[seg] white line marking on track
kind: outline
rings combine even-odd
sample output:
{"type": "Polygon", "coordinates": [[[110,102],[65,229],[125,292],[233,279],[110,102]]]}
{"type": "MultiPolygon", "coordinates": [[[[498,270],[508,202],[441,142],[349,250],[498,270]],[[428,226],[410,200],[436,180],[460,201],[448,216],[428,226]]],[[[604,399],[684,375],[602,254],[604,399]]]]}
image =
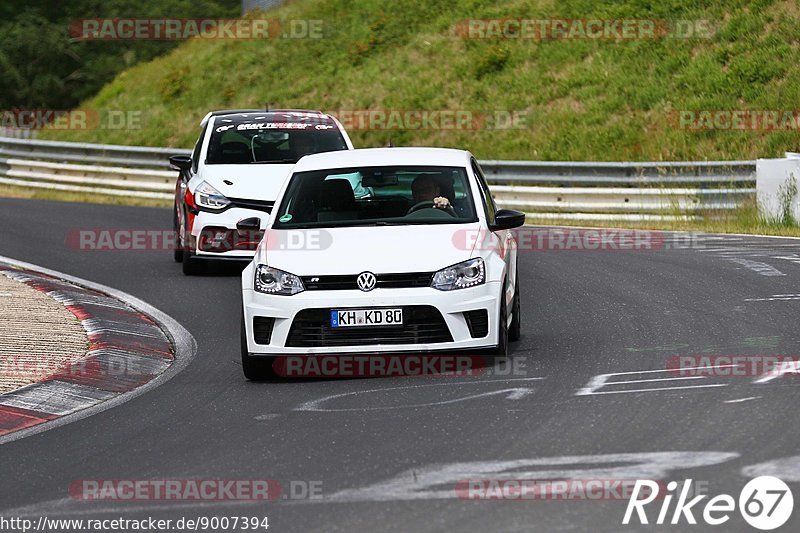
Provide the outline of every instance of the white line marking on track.
{"type": "MultiPolygon", "coordinates": [[[[706,451],[699,452],[685,451],[645,453],[627,453],[549,457],[494,461],[457,462],[445,464],[429,464],[403,471],[392,477],[364,486],[341,490],[319,500],[309,501],[305,503],[455,499],[460,496],[456,487],[468,480],[503,479],[512,480],[567,480],[604,479],[608,480],[639,479],[663,479],[672,471],[715,465],[740,457],[738,453],[706,451]]],[[[7,515],[16,515],[8,510],[7,515]]]]}
{"type": "Polygon", "coordinates": [[[739,403],[752,400],[761,398],[761,396],[757,396],[753,397],[750,397],[738,399],[728,400],[722,402],[728,404],[739,403]]]}
{"type": "Polygon", "coordinates": [[[796,375],[800,372],[800,360],[793,360],[789,361],[782,361],[779,367],[764,374],[752,382],[758,384],[766,383],[787,374],[796,375]]]}
{"type": "Polygon", "coordinates": [[[786,457],[749,466],[742,468],[741,475],[747,478],[752,478],[760,476],[775,476],[786,482],[800,482],[800,455],[786,457]]]}
{"type": "Polygon", "coordinates": [[[408,405],[380,407],[367,407],[332,409],[321,408],[320,405],[334,399],[371,393],[443,386],[500,384],[513,381],[536,381],[546,379],[542,377],[532,377],[530,378],[516,378],[504,380],[496,380],[472,382],[452,382],[373,389],[336,394],[327,396],[306,402],[295,408],[294,411],[318,412],[345,412],[404,409],[453,404],[459,402],[488,396],[505,394],[507,400],[519,400],[531,394],[534,390],[527,387],[521,387],[507,388],[443,401],[408,405]]]}
{"type": "Polygon", "coordinates": [[[605,384],[610,385],[620,383],[624,384],[639,383],[661,382],[668,381],[686,380],[693,379],[704,379],[704,376],[684,376],[686,377],[663,378],[658,378],[637,380],[633,380],[621,382],[608,382],[605,384]]]}
{"type": "MultiPolygon", "coordinates": [[[[727,386],[727,384],[708,384],[706,385],[680,386],[670,387],[664,387],[641,389],[631,389],[615,391],[611,391],[591,392],[590,395],[613,394],[633,393],[652,392],[676,390],[721,387],[727,386]]],[[[575,395],[581,395],[580,393],[575,395]]]]}
{"type": "Polygon", "coordinates": [[[787,275],[768,264],[761,262],[740,258],[728,258],[727,260],[739,264],[752,271],[760,275],[770,277],[779,276],[783,276],[787,275]]]}
{"type": "Polygon", "coordinates": [[[588,384],[576,392],[574,396],[583,396],[605,394],[613,394],[647,392],[719,387],[728,386],[724,383],[718,383],[698,385],[690,385],[639,389],[613,390],[597,392],[600,388],[618,385],[626,385],[632,383],[663,382],[678,381],[689,379],[706,379],[706,376],[678,376],[667,378],[656,378],[620,381],[609,381],[611,377],[620,376],[651,374],[656,374],[668,372],[680,372],[697,369],[736,367],[732,364],[716,365],[712,367],[690,367],[678,369],[671,369],[636,371],[630,371],[597,375],[591,378],[588,384]]]}
{"type": "Polygon", "coordinates": [[[756,298],[746,299],[743,301],[749,302],[772,301],[783,301],[800,300],[800,296],[772,296],[765,298],[756,298]]]}

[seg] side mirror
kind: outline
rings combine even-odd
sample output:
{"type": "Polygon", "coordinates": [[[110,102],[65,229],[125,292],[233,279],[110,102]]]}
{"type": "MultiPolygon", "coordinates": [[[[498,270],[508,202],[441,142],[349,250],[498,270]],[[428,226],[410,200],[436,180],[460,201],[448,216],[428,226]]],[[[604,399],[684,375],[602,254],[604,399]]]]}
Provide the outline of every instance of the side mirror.
{"type": "Polygon", "coordinates": [[[525,225],[526,216],[525,213],[519,211],[506,209],[499,209],[495,215],[495,223],[489,226],[491,231],[496,231],[512,229],[525,225]]]}
{"type": "Polygon", "coordinates": [[[255,232],[260,232],[261,221],[259,217],[249,217],[241,220],[237,222],[236,226],[237,232],[240,237],[246,237],[253,234],[255,232]]]}
{"type": "Polygon", "coordinates": [[[188,171],[192,165],[192,161],[191,157],[183,155],[174,155],[169,157],[169,162],[172,168],[176,170],[184,171],[188,171]]]}

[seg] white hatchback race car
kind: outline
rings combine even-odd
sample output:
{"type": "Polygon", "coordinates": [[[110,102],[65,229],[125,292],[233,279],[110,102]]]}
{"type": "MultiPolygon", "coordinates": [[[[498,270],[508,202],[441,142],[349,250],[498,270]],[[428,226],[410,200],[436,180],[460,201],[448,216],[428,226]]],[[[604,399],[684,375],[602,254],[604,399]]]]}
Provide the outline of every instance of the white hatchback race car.
{"type": "Polygon", "coordinates": [[[284,182],[294,164],[306,154],[353,149],[352,143],[343,127],[334,117],[317,111],[283,110],[234,110],[210,112],[201,123],[202,131],[191,156],[170,156],[170,164],[180,172],[175,191],[174,228],[178,241],[174,255],[175,261],[183,263],[183,272],[188,275],[200,273],[208,259],[250,260],[262,234],[261,227],[252,225],[254,217],[265,221],[284,182]],[[248,229],[243,234],[236,227],[248,229]]]}
{"type": "Polygon", "coordinates": [[[470,152],[431,148],[377,148],[306,156],[298,162],[278,198],[255,256],[242,275],[243,305],[241,352],[244,374],[251,380],[275,375],[284,357],[329,354],[410,354],[489,350],[495,355],[507,354],[507,343],[520,337],[520,301],[516,242],[511,229],[524,225],[525,213],[496,208],[480,166],[470,152]]]}

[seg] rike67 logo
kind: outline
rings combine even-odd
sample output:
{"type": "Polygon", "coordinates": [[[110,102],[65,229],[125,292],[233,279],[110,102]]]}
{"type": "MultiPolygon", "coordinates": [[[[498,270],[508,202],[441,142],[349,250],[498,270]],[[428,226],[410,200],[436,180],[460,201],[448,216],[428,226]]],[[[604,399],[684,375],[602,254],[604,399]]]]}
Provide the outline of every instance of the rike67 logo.
{"type": "MultiPolygon", "coordinates": [[[[675,525],[685,523],[694,525],[698,523],[695,513],[707,524],[715,526],[727,523],[736,509],[737,503],[732,495],[722,494],[713,497],[702,503],[709,496],[705,494],[693,495],[692,480],[688,479],[683,482],[680,491],[678,482],[672,481],[666,485],[666,491],[660,491],[658,482],[647,480],[637,480],[630,498],[622,522],[625,526],[635,522],[637,518],[639,524],[675,525]],[[649,517],[644,507],[658,499],[661,505],[654,522],[652,512],[649,517]],[[673,509],[671,504],[677,496],[677,500],[673,509]]],[[[740,492],[738,499],[738,511],[749,525],[760,530],[773,530],[785,524],[791,516],[793,509],[793,494],[785,482],[773,476],[760,476],[748,482],[740,492]]]]}

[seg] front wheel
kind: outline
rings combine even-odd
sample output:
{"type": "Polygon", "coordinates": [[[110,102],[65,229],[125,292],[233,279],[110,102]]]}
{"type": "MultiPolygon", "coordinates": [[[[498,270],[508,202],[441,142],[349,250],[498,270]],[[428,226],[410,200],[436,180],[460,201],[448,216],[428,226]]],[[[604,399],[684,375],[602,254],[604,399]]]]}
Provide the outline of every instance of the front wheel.
{"type": "Polygon", "coordinates": [[[174,233],[176,241],[175,246],[173,253],[173,258],[175,262],[180,263],[184,260],[184,245],[180,236],[182,235],[179,223],[178,224],[177,206],[176,204],[173,214],[173,223],[174,233]]]}
{"type": "Polygon", "coordinates": [[[518,341],[521,336],[521,301],[519,281],[518,274],[516,277],[514,299],[512,305],[512,320],[509,328],[508,337],[508,341],[518,341]]]}
{"type": "Polygon", "coordinates": [[[509,335],[507,317],[507,307],[505,301],[505,289],[502,290],[501,297],[501,303],[498,321],[498,343],[492,352],[493,357],[506,357],[508,354],[508,345],[509,335]]]}
{"type": "Polygon", "coordinates": [[[206,263],[204,259],[197,258],[193,252],[187,251],[183,252],[182,270],[184,275],[188,276],[199,275],[204,273],[206,269],[206,263]]]}

